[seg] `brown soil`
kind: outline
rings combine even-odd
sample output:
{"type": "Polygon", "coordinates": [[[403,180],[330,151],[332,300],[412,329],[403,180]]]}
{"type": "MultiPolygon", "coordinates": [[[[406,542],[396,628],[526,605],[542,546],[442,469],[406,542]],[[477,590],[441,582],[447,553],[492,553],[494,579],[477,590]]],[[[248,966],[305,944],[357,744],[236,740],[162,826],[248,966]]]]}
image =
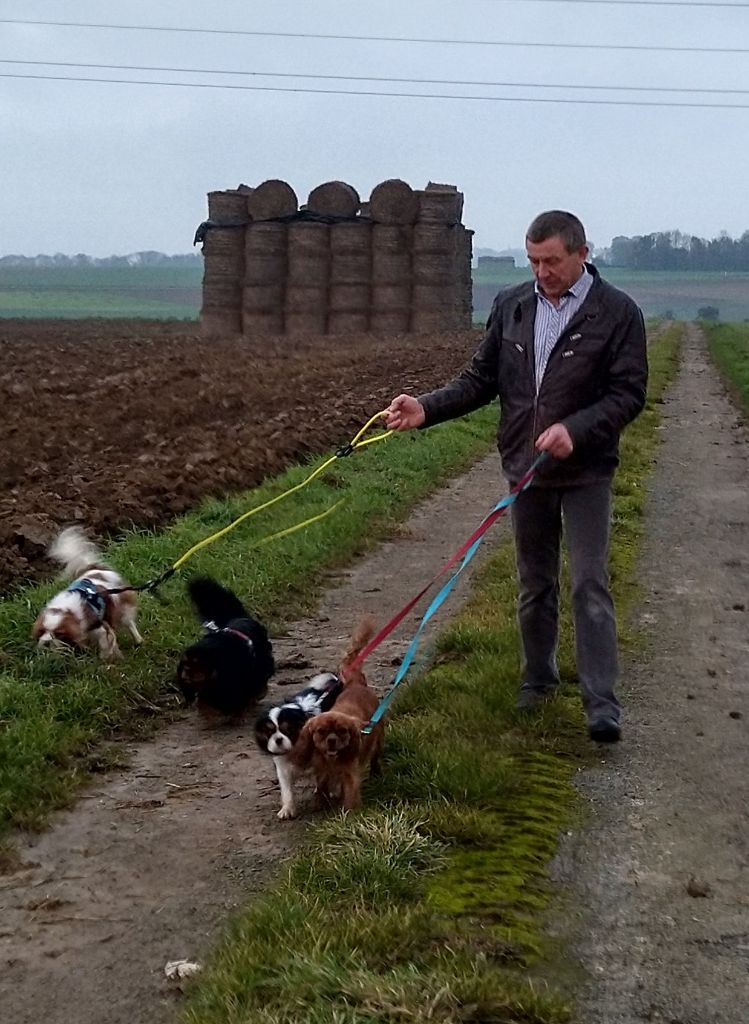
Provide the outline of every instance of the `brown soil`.
{"type": "Polygon", "coordinates": [[[434,337],[359,337],[206,341],[191,324],[135,321],[42,321],[0,320],[0,405],[3,411],[3,443],[0,452],[0,591],[48,570],[43,551],[57,528],[78,521],[99,536],[162,523],[194,506],[201,498],[253,486],[295,461],[341,444],[392,397],[393,381],[405,389],[422,390],[447,380],[473,349],[476,338],[472,332],[434,337]]]}

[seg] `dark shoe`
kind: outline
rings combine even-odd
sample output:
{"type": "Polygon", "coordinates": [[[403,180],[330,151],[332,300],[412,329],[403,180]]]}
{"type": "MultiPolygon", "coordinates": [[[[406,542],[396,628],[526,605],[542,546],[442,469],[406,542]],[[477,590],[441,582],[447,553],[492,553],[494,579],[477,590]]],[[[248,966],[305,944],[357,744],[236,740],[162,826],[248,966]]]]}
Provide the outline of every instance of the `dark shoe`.
{"type": "Polygon", "coordinates": [[[603,718],[589,724],[588,730],[589,736],[592,741],[599,743],[615,743],[620,741],[621,737],[621,729],[619,723],[610,718],[603,718]]]}
{"type": "Polygon", "coordinates": [[[547,702],[553,696],[554,690],[552,689],[542,690],[526,688],[522,688],[517,699],[515,706],[516,710],[530,710],[540,706],[547,702]]]}

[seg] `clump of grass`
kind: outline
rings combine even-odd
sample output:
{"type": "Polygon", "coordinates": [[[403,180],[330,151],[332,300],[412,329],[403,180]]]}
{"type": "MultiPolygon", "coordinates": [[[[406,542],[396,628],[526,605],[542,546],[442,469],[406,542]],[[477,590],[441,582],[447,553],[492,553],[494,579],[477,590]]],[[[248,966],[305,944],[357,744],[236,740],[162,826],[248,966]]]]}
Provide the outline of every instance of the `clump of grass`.
{"type": "Polygon", "coordinates": [[[443,859],[440,844],[420,831],[420,822],[412,820],[401,808],[382,810],[350,820],[346,815],[335,816],[316,830],[314,844],[308,847],[306,855],[296,860],[290,869],[289,884],[302,894],[329,898],[342,903],[347,913],[406,900],[421,886],[426,875],[439,867],[443,859]]]}
{"type": "MultiPolygon", "coordinates": [[[[438,664],[401,690],[387,730],[385,775],[367,785],[367,809],[311,828],[306,846],[276,888],[236,919],[192,993],[183,1019],[189,1024],[345,1022],[349,1024],[404,1024],[408,1022],[495,1022],[501,1024],[563,1024],[573,1019],[564,999],[534,978],[548,949],[542,935],[543,916],[551,895],[547,871],[560,833],[579,814],[571,776],[591,758],[575,685],[569,612],[565,612],[561,654],[565,684],[562,693],[536,715],[522,716],[514,710],[518,663],[513,555],[508,545],[502,545],[478,574],[473,597],[440,639],[438,664]]],[[[649,408],[625,435],[614,528],[615,592],[624,619],[636,593],[634,574],[645,499],[645,486],[657,441],[657,405],[676,370],[681,327],[673,325],[652,350],[649,408]]]]}

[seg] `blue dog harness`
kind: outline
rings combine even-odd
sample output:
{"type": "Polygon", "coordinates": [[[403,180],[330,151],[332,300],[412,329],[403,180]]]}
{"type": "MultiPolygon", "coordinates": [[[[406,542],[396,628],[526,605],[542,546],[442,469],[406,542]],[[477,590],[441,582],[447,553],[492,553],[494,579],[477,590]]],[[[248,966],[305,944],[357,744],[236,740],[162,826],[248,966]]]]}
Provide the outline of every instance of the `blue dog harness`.
{"type": "Polygon", "coordinates": [[[81,578],[73,583],[68,589],[68,592],[80,594],[87,605],[95,614],[97,618],[97,625],[103,621],[106,607],[106,603],[104,595],[99,592],[94,582],[87,578],[81,578]]]}

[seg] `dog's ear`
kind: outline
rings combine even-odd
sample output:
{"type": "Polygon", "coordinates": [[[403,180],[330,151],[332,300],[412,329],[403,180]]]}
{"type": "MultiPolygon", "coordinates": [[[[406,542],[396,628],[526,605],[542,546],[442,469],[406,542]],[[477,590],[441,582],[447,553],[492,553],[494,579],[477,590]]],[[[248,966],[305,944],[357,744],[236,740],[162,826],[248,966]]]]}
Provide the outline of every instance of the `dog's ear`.
{"type": "Polygon", "coordinates": [[[353,723],[348,726],[348,747],[352,753],[358,756],[362,739],[359,723],[353,723]]]}
{"type": "Polygon", "coordinates": [[[293,763],[300,768],[305,768],[309,766],[314,750],[312,725],[314,720],[311,720],[306,723],[301,732],[289,755],[293,763]]]}
{"type": "Polygon", "coordinates": [[[42,623],[42,619],[41,614],[36,620],[32,628],[32,640],[37,641],[41,636],[44,631],[42,623]]]}

